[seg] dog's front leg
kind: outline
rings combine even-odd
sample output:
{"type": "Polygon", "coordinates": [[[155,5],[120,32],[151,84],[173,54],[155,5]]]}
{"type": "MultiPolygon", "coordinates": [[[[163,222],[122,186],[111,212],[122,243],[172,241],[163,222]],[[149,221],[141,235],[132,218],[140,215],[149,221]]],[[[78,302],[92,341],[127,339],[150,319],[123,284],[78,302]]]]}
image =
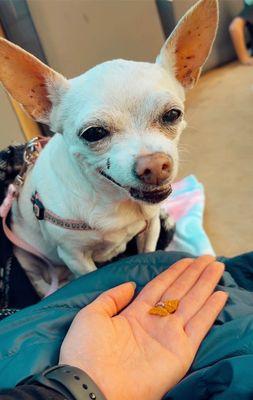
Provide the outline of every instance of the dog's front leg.
{"type": "Polygon", "coordinates": [[[158,215],[152,218],[147,229],[143,232],[138,235],[137,240],[137,245],[138,253],[143,253],[152,252],[156,250],[156,247],[160,232],[160,222],[159,213],[158,215]]]}
{"type": "Polygon", "coordinates": [[[85,252],[73,246],[71,247],[59,246],[58,245],[57,250],[59,256],[62,260],[68,267],[73,274],[77,277],[96,270],[97,269],[90,252],[85,252]]]}

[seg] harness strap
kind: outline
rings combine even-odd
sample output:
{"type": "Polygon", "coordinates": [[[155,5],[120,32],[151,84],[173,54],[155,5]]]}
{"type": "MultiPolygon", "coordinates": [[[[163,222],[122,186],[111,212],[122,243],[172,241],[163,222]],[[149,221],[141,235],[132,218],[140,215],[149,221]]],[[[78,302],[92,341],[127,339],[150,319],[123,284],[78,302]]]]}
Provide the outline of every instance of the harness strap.
{"type": "Polygon", "coordinates": [[[45,297],[55,292],[58,288],[58,278],[52,265],[49,259],[48,259],[34,247],[29,244],[25,241],[20,238],[11,231],[8,226],[6,220],[9,212],[12,206],[13,202],[17,196],[17,192],[16,187],[11,183],[8,188],[7,194],[0,208],[0,215],[2,218],[2,223],[4,232],[6,236],[13,244],[30,253],[40,258],[47,264],[51,278],[51,282],[50,287],[45,297]]]}

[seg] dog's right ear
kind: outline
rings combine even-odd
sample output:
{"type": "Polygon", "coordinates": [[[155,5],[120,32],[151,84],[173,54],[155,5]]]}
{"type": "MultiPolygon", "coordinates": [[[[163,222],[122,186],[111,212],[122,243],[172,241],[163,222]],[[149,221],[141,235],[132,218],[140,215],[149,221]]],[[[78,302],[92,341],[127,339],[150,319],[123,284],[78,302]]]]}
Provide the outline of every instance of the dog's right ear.
{"type": "Polygon", "coordinates": [[[29,53],[5,39],[0,38],[0,81],[12,97],[19,102],[30,116],[38,122],[49,123],[49,118],[52,106],[58,103],[62,94],[68,89],[68,81],[61,75],[44,64],[35,57],[29,53]]]}

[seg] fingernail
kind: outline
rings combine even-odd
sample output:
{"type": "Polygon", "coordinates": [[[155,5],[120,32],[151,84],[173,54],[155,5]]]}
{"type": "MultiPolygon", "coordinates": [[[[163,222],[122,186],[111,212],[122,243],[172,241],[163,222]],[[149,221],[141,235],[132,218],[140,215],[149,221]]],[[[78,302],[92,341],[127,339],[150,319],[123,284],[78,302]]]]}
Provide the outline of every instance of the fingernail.
{"type": "Polygon", "coordinates": [[[132,282],[128,282],[133,286],[134,291],[135,290],[137,286],[135,282],[134,281],[130,281],[132,282]]]}

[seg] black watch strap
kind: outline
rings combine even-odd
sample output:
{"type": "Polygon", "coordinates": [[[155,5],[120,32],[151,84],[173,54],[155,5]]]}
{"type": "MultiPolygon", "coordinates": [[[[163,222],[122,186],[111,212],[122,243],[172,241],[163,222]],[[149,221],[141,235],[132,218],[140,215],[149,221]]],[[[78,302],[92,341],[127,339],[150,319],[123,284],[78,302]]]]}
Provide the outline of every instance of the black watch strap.
{"type": "MultiPolygon", "coordinates": [[[[83,371],[78,368],[72,366],[64,365],[58,365],[47,369],[43,372],[32,377],[25,381],[25,384],[39,383],[46,387],[50,388],[62,394],[66,399],[73,400],[107,400],[103,394],[92,379],[83,371]]],[[[24,381],[21,383],[24,384],[24,381]]]]}

